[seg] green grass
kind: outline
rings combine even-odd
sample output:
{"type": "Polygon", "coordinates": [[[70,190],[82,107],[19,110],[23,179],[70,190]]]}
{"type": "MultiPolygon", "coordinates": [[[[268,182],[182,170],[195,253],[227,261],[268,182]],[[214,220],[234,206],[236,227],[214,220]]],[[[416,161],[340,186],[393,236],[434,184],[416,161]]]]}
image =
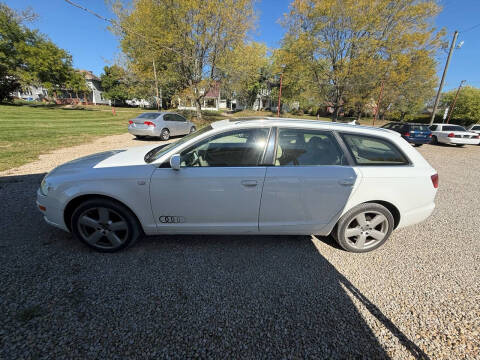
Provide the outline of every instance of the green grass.
{"type": "MultiPolygon", "coordinates": [[[[81,106],[75,107],[48,105],[37,103],[26,104],[10,105],[0,105],[0,172],[38,159],[39,155],[56,149],[85,143],[99,137],[125,133],[128,120],[145,111],[144,109],[126,108],[116,108],[116,117],[112,113],[111,108],[107,106],[81,106]]],[[[277,116],[271,112],[245,110],[226,116],[220,112],[204,112],[202,121],[197,120],[194,112],[181,112],[189,119],[195,122],[198,128],[217,120],[251,116],[277,116]]],[[[306,115],[297,116],[290,114],[282,114],[282,117],[289,117],[311,119],[318,119],[314,116],[306,115]]],[[[362,119],[362,124],[371,126],[371,119],[362,119]]],[[[381,125],[385,122],[377,121],[376,125],[381,125]]],[[[330,120],[327,118],[320,118],[320,120],[330,120]]]]}
{"type": "Polygon", "coordinates": [[[143,111],[135,109],[117,109],[117,115],[113,116],[111,110],[107,107],[89,110],[82,108],[76,109],[47,106],[26,106],[0,105],[0,171],[19,166],[37,159],[40,154],[59,148],[76,145],[90,141],[95,138],[108,135],[125,133],[128,119],[143,111]]]}

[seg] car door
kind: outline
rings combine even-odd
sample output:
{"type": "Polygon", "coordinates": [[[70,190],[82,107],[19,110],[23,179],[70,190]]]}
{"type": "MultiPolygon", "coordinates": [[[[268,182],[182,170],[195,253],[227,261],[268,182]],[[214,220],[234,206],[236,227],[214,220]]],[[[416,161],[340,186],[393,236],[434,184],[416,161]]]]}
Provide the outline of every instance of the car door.
{"type": "Polygon", "coordinates": [[[351,193],[357,179],[357,175],[354,169],[348,165],[346,155],[340,147],[333,133],[312,129],[279,128],[274,163],[275,164],[267,169],[260,210],[259,227],[261,233],[270,234],[282,233],[291,234],[321,234],[324,228],[339,217],[351,193]]]}
{"type": "Polygon", "coordinates": [[[155,170],[151,178],[150,191],[152,210],[158,225],[158,233],[257,233],[261,193],[265,177],[266,167],[260,165],[269,134],[270,128],[252,128],[248,129],[238,129],[218,134],[197,143],[181,152],[181,170],[174,170],[168,167],[160,167],[155,170]]]}
{"type": "Polygon", "coordinates": [[[186,119],[182,116],[177,114],[174,114],[175,120],[176,120],[178,124],[179,130],[181,133],[181,135],[186,134],[187,134],[190,132],[190,128],[189,124],[186,119]]]}
{"type": "Polygon", "coordinates": [[[179,123],[176,119],[174,114],[165,114],[163,117],[164,123],[165,121],[165,126],[169,129],[171,137],[172,136],[174,136],[182,134],[182,133],[179,127],[179,123]]]}

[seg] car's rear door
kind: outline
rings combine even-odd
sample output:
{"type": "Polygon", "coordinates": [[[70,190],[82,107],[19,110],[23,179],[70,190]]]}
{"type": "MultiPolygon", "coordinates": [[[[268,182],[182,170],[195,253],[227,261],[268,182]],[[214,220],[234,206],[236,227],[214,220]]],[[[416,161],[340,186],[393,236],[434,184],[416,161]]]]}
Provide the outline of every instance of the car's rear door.
{"type": "Polygon", "coordinates": [[[152,209],[157,222],[159,233],[257,233],[261,193],[265,177],[266,167],[260,164],[271,128],[248,128],[225,132],[201,141],[181,152],[181,169],[177,171],[168,167],[160,167],[155,170],[151,179],[150,190],[152,209]]]}
{"type": "Polygon", "coordinates": [[[274,157],[274,165],[267,168],[260,209],[259,228],[261,233],[270,234],[321,234],[325,228],[339,217],[351,193],[357,178],[355,170],[349,165],[345,154],[342,150],[332,132],[310,129],[279,128],[276,149],[274,157]]]}
{"type": "Polygon", "coordinates": [[[173,115],[178,124],[178,127],[181,135],[189,133],[190,129],[189,125],[186,119],[180,115],[176,114],[173,115]]]}

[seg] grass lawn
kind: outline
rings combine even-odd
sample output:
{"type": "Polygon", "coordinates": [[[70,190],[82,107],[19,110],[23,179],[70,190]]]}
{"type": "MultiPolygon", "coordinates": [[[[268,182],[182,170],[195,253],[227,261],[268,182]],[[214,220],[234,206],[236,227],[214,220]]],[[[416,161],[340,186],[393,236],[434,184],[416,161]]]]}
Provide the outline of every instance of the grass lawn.
{"type": "MultiPolygon", "coordinates": [[[[110,106],[93,106],[72,108],[34,104],[32,105],[0,105],[0,172],[36,160],[40,154],[59,148],[76,145],[90,141],[95,138],[109,135],[125,133],[128,120],[145,111],[144,109],[126,108],[116,108],[116,117],[112,114],[110,106]]],[[[201,122],[193,119],[199,129],[210,122],[228,118],[232,118],[252,116],[275,116],[276,114],[268,112],[245,110],[226,116],[219,112],[206,112],[201,122]]],[[[281,117],[289,117],[311,119],[316,119],[316,117],[307,115],[299,116],[286,114],[281,117]]],[[[371,125],[371,118],[360,121],[365,125],[371,125]]],[[[190,119],[193,113],[184,114],[190,119]]],[[[379,122],[375,125],[381,125],[385,122],[379,122]]],[[[319,120],[330,120],[324,117],[319,120]]]]}

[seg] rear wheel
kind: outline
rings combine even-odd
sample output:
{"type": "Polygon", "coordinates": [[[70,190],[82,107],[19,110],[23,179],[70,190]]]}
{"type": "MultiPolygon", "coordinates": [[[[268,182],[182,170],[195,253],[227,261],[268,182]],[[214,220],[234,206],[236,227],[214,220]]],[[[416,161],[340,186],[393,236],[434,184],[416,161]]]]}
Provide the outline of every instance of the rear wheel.
{"type": "Polygon", "coordinates": [[[361,253],[371,251],[379,247],[389,238],[394,226],[394,219],[389,210],[380,204],[372,203],[364,203],[353,208],[343,215],[337,224],[335,238],[338,244],[344,249],[351,252],[361,253]]]}
{"type": "Polygon", "coordinates": [[[169,130],[165,128],[166,129],[162,129],[160,136],[161,140],[165,141],[169,139],[170,138],[170,134],[169,130]]]}
{"type": "Polygon", "coordinates": [[[130,210],[121,204],[111,200],[98,198],[86,201],[78,206],[72,214],[71,223],[72,234],[76,238],[95,250],[102,252],[114,252],[134,244],[141,237],[142,231],[137,219],[130,210]]]}
{"type": "Polygon", "coordinates": [[[436,136],[432,136],[432,140],[431,143],[436,145],[437,143],[438,145],[438,138],[436,136]]]}

